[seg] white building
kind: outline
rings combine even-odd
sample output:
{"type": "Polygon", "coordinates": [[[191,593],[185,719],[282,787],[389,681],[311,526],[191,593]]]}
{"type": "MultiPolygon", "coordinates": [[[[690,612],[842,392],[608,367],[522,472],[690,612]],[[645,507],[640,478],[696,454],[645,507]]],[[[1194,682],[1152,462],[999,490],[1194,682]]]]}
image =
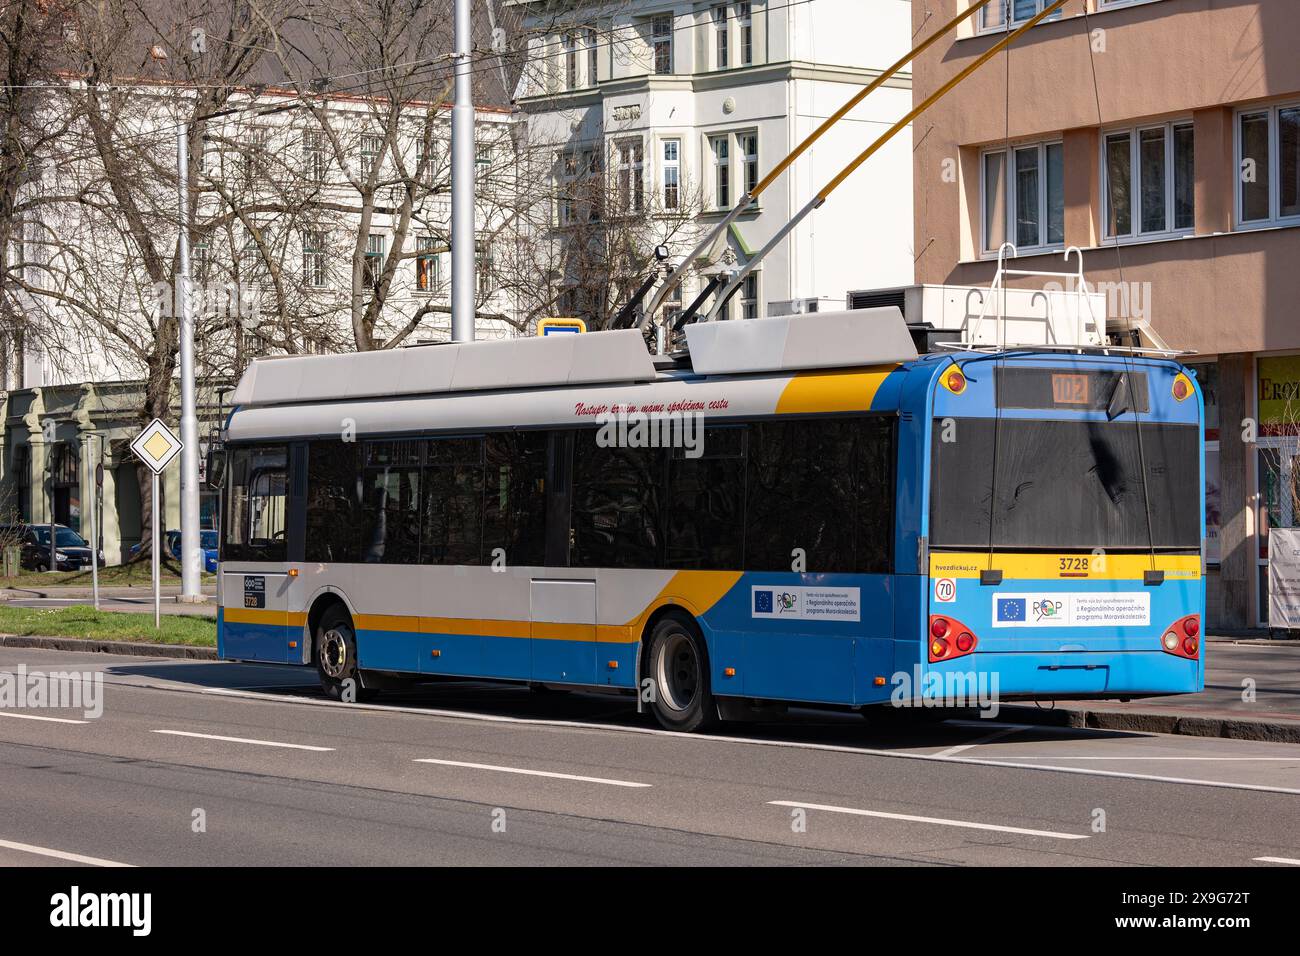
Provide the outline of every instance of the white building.
{"type": "MultiPolygon", "coordinates": [[[[191,186],[198,194],[192,250],[191,309],[195,317],[201,439],[206,440],[221,415],[221,395],[254,356],[354,350],[355,301],[372,302],[375,282],[391,267],[382,307],[373,318],[374,338],[380,345],[405,332],[404,345],[450,338],[450,109],[443,104],[407,103],[394,133],[383,133],[383,108],[360,97],[332,97],[314,117],[294,108],[292,94],[263,89],[235,95],[233,113],[208,121],[191,186]]],[[[24,326],[0,332],[0,523],[57,521],[81,529],[88,474],[87,436],[96,435],[92,457],[104,463],[103,546],[110,564],[124,558],[142,535],[137,463],[126,446],[142,424],[148,356],[159,340],[160,310],[170,309],[170,282],[154,283],[111,187],[107,165],[76,126],[52,146],[41,173],[27,187],[28,212],[12,262],[23,262],[24,326]]],[[[177,116],[192,112],[184,88],[141,87],[119,118],[120,156],[131,160],[129,191],[150,224],[150,238],[170,280],[178,233],[175,163],[177,116]]],[[[507,225],[516,187],[510,109],[488,107],[477,110],[478,336],[499,337],[512,333],[510,297],[500,293],[492,271],[495,243],[513,244],[507,225]]],[[[179,526],[178,468],[164,475],[165,530],[179,526]]],[[[206,528],[214,520],[215,496],[204,491],[201,514],[206,528]]],[[[179,401],[174,368],[169,419],[177,424],[179,401]]]]}
{"type": "MultiPolygon", "coordinates": [[[[911,47],[909,0],[757,0],[725,3],[659,0],[625,3],[542,0],[512,0],[532,38],[528,69],[518,92],[532,146],[555,151],[555,179],[603,168],[625,204],[663,216],[698,196],[700,229],[707,229],[806,135],[911,47]]],[[[752,282],[729,306],[732,315],[752,317],[788,311],[793,303],[819,299],[820,308],[843,308],[849,290],[907,285],[913,273],[911,134],[905,130],[861,168],[756,271],[752,282]]],[[[683,302],[689,302],[708,274],[745,262],[846,165],[911,107],[911,74],[901,74],[873,93],[797,162],[732,229],[725,248],[685,283],[683,302]]],[[[561,233],[572,210],[558,201],[553,223],[561,233]]]]}

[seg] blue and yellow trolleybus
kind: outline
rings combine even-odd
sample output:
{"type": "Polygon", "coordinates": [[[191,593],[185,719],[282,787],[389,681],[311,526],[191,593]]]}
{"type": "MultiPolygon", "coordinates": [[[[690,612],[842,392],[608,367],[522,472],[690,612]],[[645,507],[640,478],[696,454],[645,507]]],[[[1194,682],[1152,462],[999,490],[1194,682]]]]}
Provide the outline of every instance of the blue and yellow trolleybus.
{"type": "Polygon", "coordinates": [[[1199,691],[1203,683],[1203,401],[1192,372],[1170,358],[1102,349],[917,352],[896,308],[839,314],[703,324],[688,329],[689,357],[654,360],[634,330],[254,362],[239,384],[226,428],[219,626],[220,657],[314,667],[331,696],[371,692],[398,678],[469,677],[626,692],[668,728],[691,731],[760,703],[856,708],[944,699],[956,682],[975,682],[1003,699],[1128,698],[1199,691]]]}

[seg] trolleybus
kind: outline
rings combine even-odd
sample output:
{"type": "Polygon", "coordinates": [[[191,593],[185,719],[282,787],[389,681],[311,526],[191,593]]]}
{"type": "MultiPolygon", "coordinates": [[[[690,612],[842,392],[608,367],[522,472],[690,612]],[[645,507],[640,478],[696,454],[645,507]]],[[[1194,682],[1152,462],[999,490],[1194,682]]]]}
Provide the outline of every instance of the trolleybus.
{"type": "Polygon", "coordinates": [[[1169,357],[1104,349],[917,352],[897,309],[692,325],[687,356],[654,359],[636,330],[256,361],[241,379],[225,429],[218,629],[221,658],[313,667],[330,696],[367,695],[399,679],[476,678],[624,693],[668,728],[693,731],[758,704],[861,708],[936,699],[954,675],[976,680],[1006,701],[1129,698],[1200,691],[1203,685],[1204,542],[1202,397],[1193,372],[1169,357]]]}

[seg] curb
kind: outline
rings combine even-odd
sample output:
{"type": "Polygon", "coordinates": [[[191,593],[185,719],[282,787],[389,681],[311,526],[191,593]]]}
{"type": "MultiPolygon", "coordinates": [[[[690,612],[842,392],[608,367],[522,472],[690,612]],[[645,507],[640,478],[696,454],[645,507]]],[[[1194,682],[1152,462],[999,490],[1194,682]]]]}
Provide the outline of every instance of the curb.
{"type": "Polygon", "coordinates": [[[1052,710],[1004,705],[1000,710],[1008,715],[1008,719],[1022,723],[1082,729],[1099,729],[1283,743],[1300,743],[1300,721],[1279,721],[1228,717],[1224,716],[1080,709],[1061,707],[1052,710]]]}
{"type": "Polygon", "coordinates": [[[203,660],[217,660],[216,649],[211,647],[147,643],[56,637],[0,635],[0,647],[28,648],[113,654],[132,656],[203,660]]]}

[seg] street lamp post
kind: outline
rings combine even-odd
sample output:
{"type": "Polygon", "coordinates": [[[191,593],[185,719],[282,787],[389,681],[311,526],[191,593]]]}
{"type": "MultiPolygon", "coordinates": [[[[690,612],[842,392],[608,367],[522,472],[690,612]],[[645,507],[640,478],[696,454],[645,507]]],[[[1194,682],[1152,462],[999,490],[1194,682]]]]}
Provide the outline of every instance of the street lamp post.
{"type": "MultiPolygon", "coordinates": [[[[194,326],[188,293],[189,272],[188,201],[189,128],[186,122],[177,133],[178,198],[179,204],[179,259],[175,293],[175,304],[179,319],[179,340],[181,387],[181,467],[180,482],[181,564],[182,578],[181,601],[201,602],[198,464],[198,437],[194,356],[194,326]]],[[[155,497],[154,511],[156,520],[158,505],[155,497]]]]}
{"type": "Polygon", "coordinates": [[[452,115],[452,219],[451,224],[452,268],[452,302],[451,337],[454,342],[471,342],[475,335],[475,256],[474,173],[475,169],[474,110],[472,94],[471,27],[471,0],[454,0],[454,63],[455,91],[452,115]]]}

